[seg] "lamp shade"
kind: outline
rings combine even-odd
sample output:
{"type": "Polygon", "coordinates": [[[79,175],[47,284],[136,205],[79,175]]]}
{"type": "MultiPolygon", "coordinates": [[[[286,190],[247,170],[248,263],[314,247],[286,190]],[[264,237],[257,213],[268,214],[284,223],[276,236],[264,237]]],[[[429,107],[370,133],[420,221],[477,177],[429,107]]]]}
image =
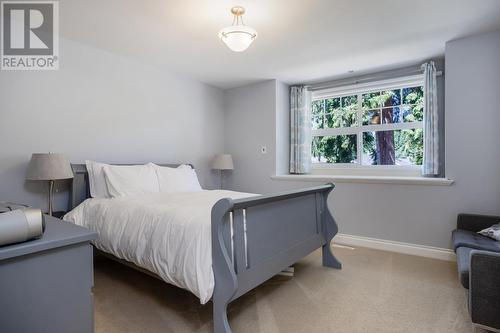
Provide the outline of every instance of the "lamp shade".
{"type": "Polygon", "coordinates": [[[36,153],[32,155],[28,168],[26,176],[26,180],[56,180],[74,178],[69,160],[64,154],[44,153],[36,153]]]}
{"type": "Polygon", "coordinates": [[[230,154],[219,154],[217,155],[216,155],[212,163],[212,169],[221,170],[233,170],[234,168],[232,157],[230,154]]]}

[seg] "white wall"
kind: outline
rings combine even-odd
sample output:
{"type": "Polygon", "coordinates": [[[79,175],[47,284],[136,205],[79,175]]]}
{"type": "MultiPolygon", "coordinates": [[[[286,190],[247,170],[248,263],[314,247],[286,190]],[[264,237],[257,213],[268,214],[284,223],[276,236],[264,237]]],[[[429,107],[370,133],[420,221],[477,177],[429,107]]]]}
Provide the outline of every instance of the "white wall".
{"type": "MultiPolygon", "coordinates": [[[[455,180],[455,184],[447,187],[412,185],[364,184],[338,183],[329,203],[342,233],[446,248],[450,247],[450,237],[456,223],[456,217],[459,212],[472,212],[488,214],[500,214],[500,152],[498,145],[500,138],[498,127],[500,123],[500,32],[458,40],[447,43],[446,50],[445,128],[446,132],[446,176],[455,180]]],[[[276,132],[276,119],[286,119],[283,113],[288,107],[284,94],[286,89],[283,84],[275,81],[260,83],[225,91],[226,133],[225,150],[234,155],[236,168],[228,183],[235,190],[258,192],[267,192],[312,185],[306,182],[272,181],[269,176],[285,168],[282,161],[275,163],[276,150],[281,158],[288,153],[282,144],[288,134],[281,129],[276,132]],[[267,156],[260,155],[260,146],[266,144],[269,151],[267,156]]]]}
{"type": "MultiPolygon", "coordinates": [[[[161,162],[191,162],[197,167],[202,185],[211,188],[216,180],[209,167],[209,160],[223,148],[223,94],[221,90],[178,75],[167,72],[85,45],[61,39],[60,71],[0,71],[0,200],[26,203],[46,208],[44,189],[40,184],[26,183],[23,177],[32,152],[62,152],[68,154],[72,162],[82,162],[86,159],[120,163],[161,162]]],[[[66,193],[57,197],[56,209],[66,209],[66,193]]],[[[59,183],[59,189],[67,190],[67,183],[59,183]]]]}

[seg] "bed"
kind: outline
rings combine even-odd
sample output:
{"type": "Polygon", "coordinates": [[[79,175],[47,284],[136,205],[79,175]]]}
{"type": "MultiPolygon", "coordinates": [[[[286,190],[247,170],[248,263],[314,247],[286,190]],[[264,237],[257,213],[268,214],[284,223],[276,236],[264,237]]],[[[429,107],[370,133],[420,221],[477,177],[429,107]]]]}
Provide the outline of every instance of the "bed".
{"type": "MultiPolygon", "coordinates": [[[[114,199],[90,199],[88,171],[85,164],[72,164],[74,174],[70,199],[71,210],[65,219],[97,231],[99,236],[95,244],[96,248],[112,258],[167,282],[190,291],[197,296],[203,304],[211,299],[213,303],[213,332],[230,333],[231,329],[227,317],[227,307],[229,303],[314,251],[321,247],[324,266],[340,269],[342,265],[331,252],[330,242],[339,229],[327,205],[327,199],[335,185],[329,184],[269,195],[259,195],[221,190],[190,193],[164,193],[114,199]]],[[[162,164],[168,167],[177,167],[177,164],[162,164]]]]}

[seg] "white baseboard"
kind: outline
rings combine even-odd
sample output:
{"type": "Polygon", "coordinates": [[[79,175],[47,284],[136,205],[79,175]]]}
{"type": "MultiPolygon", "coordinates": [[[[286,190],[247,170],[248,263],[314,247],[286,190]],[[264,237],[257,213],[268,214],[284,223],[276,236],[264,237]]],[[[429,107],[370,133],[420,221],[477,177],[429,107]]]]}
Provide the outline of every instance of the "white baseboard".
{"type": "Polygon", "coordinates": [[[343,234],[338,233],[334,238],[333,241],[335,243],[352,246],[356,246],[370,248],[380,250],[424,257],[449,261],[456,261],[455,253],[449,249],[399,242],[366,237],[343,234]]]}

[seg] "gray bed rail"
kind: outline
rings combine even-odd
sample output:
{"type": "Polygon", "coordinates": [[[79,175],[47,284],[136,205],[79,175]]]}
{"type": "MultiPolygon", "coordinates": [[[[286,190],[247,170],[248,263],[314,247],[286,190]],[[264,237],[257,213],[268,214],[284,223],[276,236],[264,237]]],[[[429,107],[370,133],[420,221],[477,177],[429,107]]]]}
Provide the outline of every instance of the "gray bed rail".
{"type": "Polygon", "coordinates": [[[327,206],[328,195],[334,188],[333,184],[318,186],[276,194],[233,200],[228,198],[219,200],[212,209],[212,254],[215,285],[213,296],[213,309],[214,333],[231,333],[227,315],[227,307],[229,303],[270,278],[315,250],[322,246],[323,265],[340,269],[342,265],[331,252],[330,242],[339,229],[327,206]]]}
{"type": "MultiPolygon", "coordinates": [[[[327,205],[327,199],[334,187],[333,183],[270,195],[264,195],[235,200],[227,198],[219,200],[212,209],[211,216],[212,248],[212,266],[215,278],[215,284],[212,298],[213,304],[213,324],[215,333],[231,333],[227,315],[227,307],[229,303],[296,262],[322,246],[322,265],[340,269],[342,265],[331,252],[330,242],[339,229],[327,205]]],[[[90,196],[88,174],[85,164],[71,164],[74,174],[69,205],[72,210],[90,196]]],[[[176,167],[180,164],[160,164],[164,166],[176,167]]],[[[127,265],[143,271],[132,263],[127,263],[127,265]]],[[[162,279],[150,271],[149,275],[162,279]]],[[[108,256],[118,261],[123,261],[111,255],[108,256]]]]}

